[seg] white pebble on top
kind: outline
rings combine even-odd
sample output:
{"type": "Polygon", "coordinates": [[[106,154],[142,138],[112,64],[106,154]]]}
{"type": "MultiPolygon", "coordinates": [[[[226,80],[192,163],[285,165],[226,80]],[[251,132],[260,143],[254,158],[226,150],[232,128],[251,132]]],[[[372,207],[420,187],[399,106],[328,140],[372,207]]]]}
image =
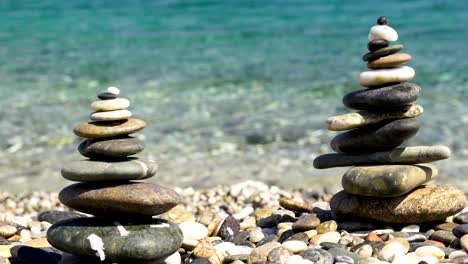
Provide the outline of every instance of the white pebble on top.
{"type": "Polygon", "coordinates": [[[107,92],[113,94],[118,95],[120,94],[120,90],[116,87],[108,87],[107,90],[107,92]]]}
{"type": "Polygon", "coordinates": [[[383,39],[389,41],[395,41],[398,39],[398,35],[396,31],[392,28],[386,25],[376,25],[371,28],[368,36],[368,40],[371,41],[377,39],[383,39]]]}

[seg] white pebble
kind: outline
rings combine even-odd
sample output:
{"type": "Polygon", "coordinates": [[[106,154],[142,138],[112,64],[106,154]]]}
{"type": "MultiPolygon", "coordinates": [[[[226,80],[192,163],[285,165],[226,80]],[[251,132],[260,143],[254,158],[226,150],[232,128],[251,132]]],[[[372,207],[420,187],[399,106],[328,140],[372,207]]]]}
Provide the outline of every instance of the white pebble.
{"type": "Polygon", "coordinates": [[[373,250],[372,246],[366,244],[357,249],[355,253],[356,253],[362,257],[367,258],[372,256],[373,250]]]}
{"type": "Polygon", "coordinates": [[[416,255],[423,257],[427,256],[431,256],[435,257],[439,259],[443,259],[445,257],[445,253],[439,248],[435,246],[424,246],[417,248],[415,251],[416,255]]]}
{"type": "Polygon", "coordinates": [[[319,243],[325,242],[338,243],[341,238],[341,236],[339,232],[333,231],[334,232],[329,232],[322,234],[321,234],[317,240],[316,244],[321,244],[319,243]]]}
{"type": "Polygon", "coordinates": [[[394,255],[400,254],[407,251],[406,250],[405,248],[401,243],[397,242],[392,242],[384,246],[378,254],[379,259],[386,261],[390,261],[396,256],[394,255]]]}
{"type": "Polygon", "coordinates": [[[247,217],[252,213],[254,212],[254,208],[252,206],[248,206],[242,209],[242,210],[235,214],[233,214],[233,217],[237,219],[237,220],[241,220],[247,217]]]}
{"type": "Polygon", "coordinates": [[[179,264],[183,261],[181,261],[181,257],[180,253],[176,251],[176,252],[171,255],[164,260],[164,263],[167,264],[179,264]]]}
{"type": "Polygon", "coordinates": [[[197,222],[183,222],[179,224],[179,228],[181,229],[183,234],[184,240],[200,240],[208,236],[208,229],[203,225],[197,222]]]}
{"type": "Polygon", "coordinates": [[[397,67],[399,68],[386,69],[372,70],[361,72],[358,78],[359,84],[363,86],[367,87],[385,84],[392,83],[403,82],[408,81],[413,79],[415,75],[414,69],[408,66],[397,67]]]}
{"type": "Polygon", "coordinates": [[[457,250],[452,252],[449,254],[449,259],[453,259],[459,257],[463,257],[468,255],[465,251],[461,250],[457,250]]]}
{"type": "Polygon", "coordinates": [[[237,246],[235,245],[234,247],[230,247],[226,252],[230,255],[250,255],[253,249],[253,248],[246,246],[237,246]]]}
{"type": "Polygon", "coordinates": [[[250,232],[249,238],[250,242],[255,243],[256,243],[262,240],[265,236],[260,227],[254,227],[250,232]]]}
{"type": "Polygon", "coordinates": [[[368,35],[368,39],[369,41],[377,39],[383,39],[389,41],[396,41],[398,38],[398,33],[392,28],[386,25],[376,25],[372,27],[371,28],[368,35]]]}
{"type": "Polygon", "coordinates": [[[287,249],[296,254],[306,250],[307,249],[307,245],[305,242],[296,240],[290,240],[282,243],[282,247],[283,247],[287,249]]]}
{"type": "Polygon", "coordinates": [[[437,257],[431,256],[426,256],[422,258],[422,261],[424,261],[429,264],[434,264],[439,263],[440,258],[439,260],[437,257]]]}
{"type": "Polygon", "coordinates": [[[313,264],[313,262],[302,258],[300,255],[293,255],[289,256],[286,262],[286,264],[313,264]]]}
{"type": "Polygon", "coordinates": [[[107,90],[107,92],[113,94],[118,95],[120,94],[120,90],[116,87],[108,87],[107,90]]]}
{"type": "Polygon", "coordinates": [[[420,227],[417,225],[410,225],[403,227],[401,230],[401,232],[418,232],[420,231],[420,227]]]}
{"type": "Polygon", "coordinates": [[[229,242],[223,242],[214,246],[215,250],[221,252],[228,252],[232,250],[237,246],[233,243],[229,242]]]}

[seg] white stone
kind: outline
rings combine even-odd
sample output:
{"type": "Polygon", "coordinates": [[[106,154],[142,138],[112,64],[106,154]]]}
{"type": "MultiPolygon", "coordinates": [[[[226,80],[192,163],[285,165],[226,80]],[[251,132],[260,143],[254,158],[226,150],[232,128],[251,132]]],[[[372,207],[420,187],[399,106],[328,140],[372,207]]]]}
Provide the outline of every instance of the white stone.
{"type": "Polygon", "coordinates": [[[367,87],[385,84],[392,83],[403,82],[408,81],[413,79],[415,75],[414,69],[408,66],[404,66],[396,68],[372,70],[361,72],[358,79],[360,85],[367,87]]]}
{"type": "Polygon", "coordinates": [[[247,217],[254,212],[254,208],[252,206],[248,206],[242,209],[242,210],[235,214],[233,214],[233,217],[237,219],[237,220],[241,220],[247,217]]]}
{"type": "Polygon", "coordinates": [[[338,243],[341,238],[341,237],[340,233],[339,233],[335,231],[331,232],[328,232],[320,235],[316,242],[316,244],[321,244],[319,243],[325,242],[338,243]]]}
{"type": "Polygon", "coordinates": [[[371,28],[368,35],[368,39],[369,41],[377,39],[383,39],[389,41],[396,41],[398,38],[398,33],[392,28],[386,25],[376,25],[372,27],[371,28]]]}
{"type": "Polygon", "coordinates": [[[313,264],[313,262],[302,258],[300,255],[293,255],[289,256],[286,262],[286,264],[313,264]]]}
{"type": "Polygon", "coordinates": [[[307,249],[307,245],[305,242],[296,240],[289,240],[282,243],[282,247],[286,248],[287,249],[296,254],[306,250],[307,249]]]}
{"type": "Polygon", "coordinates": [[[420,260],[424,261],[429,264],[434,264],[439,263],[440,258],[439,260],[437,257],[431,256],[426,256],[424,257],[420,260]]]}
{"type": "Polygon", "coordinates": [[[427,256],[431,256],[435,257],[439,259],[443,259],[445,257],[445,253],[441,249],[436,246],[424,246],[417,248],[415,251],[416,255],[423,257],[427,256]]]}
{"type": "Polygon", "coordinates": [[[262,240],[265,236],[260,227],[255,227],[250,231],[249,240],[250,242],[255,243],[256,243],[262,240]]]}
{"type": "Polygon", "coordinates": [[[228,248],[226,252],[230,255],[250,255],[253,249],[253,248],[246,246],[238,246],[236,245],[233,247],[228,248]]]}
{"type": "Polygon", "coordinates": [[[114,98],[116,99],[104,100],[99,100],[95,101],[91,104],[91,108],[95,111],[112,111],[125,109],[129,107],[130,103],[128,99],[122,98],[114,98]]]}
{"type": "Polygon", "coordinates": [[[463,257],[468,255],[465,251],[461,250],[457,250],[452,252],[451,252],[448,257],[450,258],[448,259],[453,259],[459,257],[463,257]]]}
{"type": "Polygon", "coordinates": [[[356,253],[362,257],[367,258],[372,256],[373,250],[372,246],[365,244],[357,249],[355,253],[356,253]]]}
{"type": "Polygon", "coordinates": [[[422,259],[423,258],[413,255],[408,255],[400,254],[396,254],[393,258],[392,262],[390,263],[395,264],[418,264],[422,259]]]}
{"type": "Polygon", "coordinates": [[[420,231],[420,227],[417,225],[410,225],[403,227],[401,230],[401,232],[418,232],[420,231]]]}
{"type": "Polygon", "coordinates": [[[90,115],[90,119],[93,121],[111,121],[122,120],[130,118],[132,114],[129,110],[123,109],[124,110],[120,110],[101,112],[95,112],[91,114],[90,115]]]}
{"type": "Polygon", "coordinates": [[[197,222],[183,222],[179,224],[179,228],[180,228],[183,234],[184,240],[200,240],[208,236],[208,228],[203,225],[197,222]]]}
{"type": "Polygon", "coordinates": [[[228,252],[232,249],[236,247],[237,246],[233,243],[229,242],[223,242],[214,246],[215,250],[217,251],[224,252],[228,252]]]}
{"type": "Polygon", "coordinates": [[[113,94],[118,95],[120,94],[120,90],[116,87],[108,87],[107,90],[107,92],[113,94]]]}
{"type": "Polygon", "coordinates": [[[384,246],[378,254],[378,258],[385,261],[391,261],[395,256],[396,255],[406,251],[405,247],[400,243],[398,242],[392,242],[384,246]]]}
{"type": "Polygon", "coordinates": [[[164,260],[164,263],[167,264],[180,264],[181,262],[181,257],[180,253],[176,251],[176,252],[171,255],[164,260]]]}

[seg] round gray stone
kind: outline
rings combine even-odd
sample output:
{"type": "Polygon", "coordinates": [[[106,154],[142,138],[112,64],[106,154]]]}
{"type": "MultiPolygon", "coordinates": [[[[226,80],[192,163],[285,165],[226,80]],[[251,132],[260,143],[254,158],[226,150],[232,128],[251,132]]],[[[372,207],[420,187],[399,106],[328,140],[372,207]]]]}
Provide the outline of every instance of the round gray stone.
{"type": "Polygon", "coordinates": [[[88,139],[84,141],[79,145],[78,149],[81,154],[86,157],[93,159],[106,160],[119,159],[123,158],[139,153],[143,151],[144,147],[143,143],[138,139],[133,137],[124,137],[120,138],[110,138],[88,139]]]}
{"type": "Polygon", "coordinates": [[[375,111],[379,112],[398,109],[410,104],[417,100],[420,94],[421,88],[417,84],[407,82],[393,85],[379,88],[357,90],[346,94],[343,99],[343,103],[345,106],[353,109],[375,111]]]}
{"type": "Polygon", "coordinates": [[[156,174],[158,166],[154,161],[146,161],[138,159],[129,159],[122,161],[104,161],[88,160],[76,161],[65,164],[61,171],[62,176],[66,179],[73,181],[91,182],[115,180],[138,180],[150,178],[156,174]]]}
{"type": "Polygon", "coordinates": [[[105,261],[136,263],[143,263],[152,261],[156,262],[164,259],[179,249],[182,242],[183,236],[181,231],[176,224],[159,219],[153,219],[149,218],[141,219],[132,219],[100,218],[92,217],[90,218],[80,218],[61,221],[51,226],[47,233],[47,239],[55,248],[75,255],[88,256],[96,258],[96,250],[92,249],[88,237],[93,234],[102,239],[105,256],[105,261]],[[116,225],[121,225],[129,234],[125,236],[121,235],[116,225]]]}

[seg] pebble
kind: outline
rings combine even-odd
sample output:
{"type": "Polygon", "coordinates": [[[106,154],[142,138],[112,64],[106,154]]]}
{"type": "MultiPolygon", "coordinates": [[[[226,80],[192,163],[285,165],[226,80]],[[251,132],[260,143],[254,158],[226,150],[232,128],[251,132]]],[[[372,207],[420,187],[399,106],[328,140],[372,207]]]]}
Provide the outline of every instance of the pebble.
{"type": "Polygon", "coordinates": [[[440,260],[445,258],[445,253],[439,248],[435,246],[423,246],[418,248],[415,251],[416,255],[423,257],[427,256],[431,256],[435,257],[440,260]]]}
{"type": "Polygon", "coordinates": [[[382,39],[388,41],[395,41],[398,39],[398,35],[396,31],[392,28],[386,25],[376,25],[372,27],[371,28],[368,36],[368,40],[371,41],[377,39],[382,39]]]}
{"type": "Polygon", "coordinates": [[[466,251],[464,252],[468,252],[468,234],[463,235],[460,239],[460,243],[461,247],[466,251]]]}
{"type": "Polygon", "coordinates": [[[143,129],[146,125],[146,123],[139,119],[130,118],[125,121],[115,121],[103,123],[104,122],[92,122],[80,124],[74,128],[74,132],[77,136],[87,138],[103,138],[112,137],[131,134],[143,129]]]}
{"type": "Polygon", "coordinates": [[[381,39],[375,39],[373,40],[368,42],[368,50],[372,52],[375,51],[380,50],[378,49],[384,48],[389,46],[389,42],[385,40],[381,39]]]}
{"type": "Polygon", "coordinates": [[[0,228],[0,236],[4,238],[7,238],[12,236],[17,232],[17,228],[11,225],[1,225],[0,228]]]}
{"type": "Polygon", "coordinates": [[[413,79],[415,75],[414,69],[408,66],[403,66],[395,68],[387,69],[382,69],[366,71],[360,73],[358,80],[360,85],[367,87],[377,86],[382,85],[403,82],[409,81],[413,79]]]}
{"type": "Polygon", "coordinates": [[[286,263],[288,257],[292,255],[291,251],[286,248],[282,246],[280,247],[278,247],[272,250],[268,253],[267,260],[270,261],[282,264],[286,263]]]}
{"type": "Polygon", "coordinates": [[[340,255],[335,257],[335,263],[346,263],[353,264],[355,263],[354,259],[348,256],[344,256],[340,255]]]}
{"type": "Polygon", "coordinates": [[[308,214],[303,217],[299,218],[297,221],[296,220],[292,226],[292,229],[295,231],[305,231],[313,229],[317,227],[320,223],[320,219],[314,214],[308,214]]]}
{"type": "Polygon", "coordinates": [[[319,244],[325,242],[327,242],[338,243],[341,238],[341,236],[339,232],[333,231],[334,232],[329,232],[319,235],[318,234],[318,238],[315,243],[315,244],[319,244]]]}
{"type": "Polygon", "coordinates": [[[254,243],[256,243],[260,241],[265,238],[265,236],[260,227],[255,227],[250,231],[249,240],[250,241],[254,243]]]}
{"type": "Polygon", "coordinates": [[[333,220],[331,220],[319,224],[316,228],[318,234],[322,234],[330,232],[336,231],[338,226],[337,227],[337,223],[333,220]]]}
{"type": "MultiPolygon", "coordinates": [[[[290,256],[289,256],[286,262],[286,264],[311,264],[313,263],[307,260],[304,260],[301,256],[297,255],[292,255],[290,256]]],[[[272,263],[267,263],[270,264],[274,264],[272,263]]],[[[265,264],[267,264],[266,262],[265,264]]]]}
{"type": "Polygon", "coordinates": [[[459,224],[453,223],[442,223],[444,224],[440,224],[435,227],[436,230],[442,230],[451,231],[455,228],[459,226],[459,224]]]}
{"type": "Polygon", "coordinates": [[[379,59],[379,58],[393,54],[403,49],[403,45],[393,45],[391,46],[385,47],[372,52],[370,52],[366,54],[362,57],[363,61],[371,61],[379,59]]]}
{"type": "Polygon", "coordinates": [[[385,120],[394,119],[399,119],[416,117],[422,114],[423,110],[422,106],[415,104],[411,104],[407,106],[400,109],[390,110],[383,112],[372,112],[364,110],[359,111],[346,114],[338,116],[334,116],[327,119],[327,129],[333,131],[342,131],[362,127],[369,125],[378,123],[385,120]]]}
{"type": "Polygon", "coordinates": [[[179,252],[175,251],[177,252],[175,252],[164,260],[164,263],[167,264],[180,264],[182,260],[181,261],[181,256],[179,252]]]}
{"type": "Polygon", "coordinates": [[[455,221],[458,223],[464,224],[468,224],[468,212],[467,212],[459,214],[455,217],[455,221]]]}
{"type": "Polygon", "coordinates": [[[403,245],[399,242],[393,242],[385,245],[378,253],[379,260],[380,259],[386,261],[392,261],[393,257],[398,254],[402,254],[400,253],[406,254],[408,251],[404,245],[403,245]]]}
{"type": "Polygon", "coordinates": [[[137,180],[146,179],[154,176],[157,172],[158,166],[155,162],[138,159],[130,159],[132,160],[116,161],[112,162],[92,160],[84,160],[69,162],[64,165],[61,171],[62,176],[66,179],[73,181],[98,182],[114,180],[116,181],[121,180],[137,180]]]}
{"type": "Polygon", "coordinates": [[[385,69],[399,67],[403,64],[411,60],[412,58],[410,54],[404,53],[397,53],[382,57],[376,60],[371,61],[367,63],[367,67],[370,69],[385,69]]]}
{"type": "Polygon", "coordinates": [[[38,221],[44,221],[49,223],[54,224],[60,221],[74,218],[85,217],[85,215],[77,213],[65,211],[49,210],[51,211],[46,211],[41,213],[37,216],[38,221]]]}
{"type": "Polygon", "coordinates": [[[203,225],[199,223],[195,222],[183,222],[179,224],[179,228],[181,229],[183,234],[184,240],[200,240],[208,236],[208,232],[207,228],[203,225]]]}
{"type": "Polygon", "coordinates": [[[371,245],[366,244],[358,248],[355,252],[356,253],[360,256],[364,258],[366,258],[371,257],[373,253],[373,249],[371,245]]]}
{"type": "Polygon", "coordinates": [[[342,186],[345,191],[352,194],[365,196],[386,197],[396,197],[407,193],[417,187],[436,178],[438,171],[436,167],[430,164],[426,164],[424,165],[391,165],[369,166],[359,166],[350,168],[344,175],[342,179],[342,186]]]}
{"type": "Polygon", "coordinates": [[[107,92],[115,95],[119,95],[120,94],[120,90],[116,87],[108,87],[107,90],[107,92]]]}
{"type": "Polygon", "coordinates": [[[468,234],[468,224],[461,224],[463,225],[459,225],[453,228],[453,230],[451,230],[456,237],[461,237],[467,234],[468,234]]]}
{"type": "Polygon", "coordinates": [[[353,259],[355,263],[358,263],[361,258],[358,254],[355,253],[339,247],[335,247],[328,250],[329,253],[335,258],[338,256],[347,256],[353,259]]]}
{"type": "Polygon", "coordinates": [[[448,245],[457,238],[456,237],[451,231],[441,230],[437,230],[431,234],[431,239],[442,242],[443,243],[448,245]]]}
{"type": "Polygon", "coordinates": [[[279,201],[280,206],[286,209],[287,209],[298,212],[310,212],[312,209],[312,205],[309,201],[299,198],[290,199],[286,198],[281,198],[279,201]]]}
{"type": "MultiPolygon", "coordinates": [[[[189,211],[186,209],[184,205],[180,204],[172,208],[168,211],[160,215],[159,218],[167,220],[176,223],[189,222],[193,222],[196,220],[194,215],[189,211]]],[[[214,220],[211,217],[210,220],[214,220]]]]}
{"type": "Polygon", "coordinates": [[[277,242],[271,242],[260,246],[259,246],[253,249],[248,259],[248,264],[251,264],[262,261],[267,261],[268,253],[269,255],[270,251],[276,248],[281,247],[281,244],[277,242]]]}
{"type": "Polygon", "coordinates": [[[95,121],[112,121],[125,120],[131,117],[132,113],[128,110],[124,109],[122,110],[118,110],[102,112],[95,112],[90,114],[90,120],[95,121]]]}
{"type": "Polygon", "coordinates": [[[466,199],[463,192],[453,187],[445,185],[431,185],[418,188],[401,197],[393,198],[378,198],[368,197],[362,198],[342,191],[334,195],[330,202],[331,209],[339,216],[343,218],[360,219],[365,220],[376,221],[384,223],[411,223],[413,224],[436,221],[444,221],[447,217],[455,214],[464,208],[466,199]],[[445,203],[448,199],[452,202],[449,204],[445,203]]]}
{"type": "Polygon", "coordinates": [[[334,260],[333,256],[328,252],[322,249],[308,249],[300,253],[300,255],[303,259],[311,261],[312,263],[323,264],[333,264],[334,260]]]}
{"type": "Polygon", "coordinates": [[[114,182],[106,182],[102,183],[79,183],[67,186],[59,194],[59,200],[64,204],[78,211],[95,215],[116,215],[123,216],[127,215],[140,216],[151,216],[165,213],[178,204],[182,202],[181,196],[171,189],[155,184],[139,182],[118,183],[114,182]]]}
{"type": "Polygon", "coordinates": [[[240,229],[240,225],[237,219],[232,216],[227,216],[222,223],[218,232],[218,236],[219,236],[223,239],[225,239],[231,236],[233,237],[239,233],[240,229]]]}
{"type": "Polygon", "coordinates": [[[122,98],[114,98],[116,99],[102,100],[95,101],[91,104],[91,108],[95,111],[112,111],[125,109],[129,107],[130,103],[128,99],[122,98]]]}
{"type": "Polygon", "coordinates": [[[331,142],[330,145],[333,150],[340,153],[353,154],[371,153],[378,151],[387,151],[397,147],[415,135],[419,129],[420,124],[415,118],[411,118],[407,119],[394,120],[382,122],[378,124],[352,130],[340,134],[334,137],[331,142]]]}
{"type": "Polygon", "coordinates": [[[380,25],[388,25],[388,18],[384,16],[380,16],[377,20],[377,24],[380,25]]]}
{"type": "Polygon", "coordinates": [[[34,248],[26,246],[16,246],[11,249],[11,253],[13,258],[21,263],[30,263],[51,264],[55,264],[59,261],[55,258],[50,254],[44,250],[38,248],[34,248]]]}
{"type": "Polygon", "coordinates": [[[305,242],[296,240],[290,240],[282,243],[282,247],[283,247],[287,249],[296,254],[301,252],[307,249],[307,245],[305,242]]]}
{"type": "Polygon", "coordinates": [[[104,92],[97,95],[98,99],[103,100],[108,100],[117,98],[117,95],[116,95],[112,93],[106,92],[104,92]]]}

